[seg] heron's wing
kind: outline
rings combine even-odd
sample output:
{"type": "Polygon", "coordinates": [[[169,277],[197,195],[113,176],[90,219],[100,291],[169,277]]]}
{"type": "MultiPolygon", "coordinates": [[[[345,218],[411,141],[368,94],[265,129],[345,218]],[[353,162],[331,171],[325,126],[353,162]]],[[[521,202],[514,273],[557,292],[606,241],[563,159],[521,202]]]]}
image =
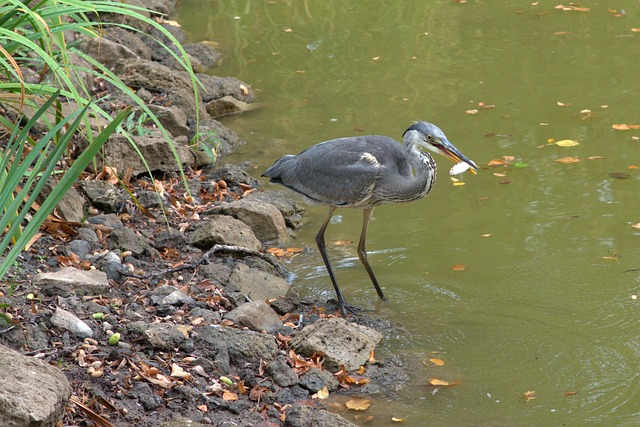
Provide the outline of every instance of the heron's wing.
{"type": "Polygon", "coordinates": [[[363,136],[331,140],[313,146],[296,156],[285,156],[274,164],[264,175],[318,202],[341,206],[357,206],[369,204],[378,179],[388,166],[395,168],[396,157],[401,153],[401,145],[391,138],[380,136],[363,136]]]}

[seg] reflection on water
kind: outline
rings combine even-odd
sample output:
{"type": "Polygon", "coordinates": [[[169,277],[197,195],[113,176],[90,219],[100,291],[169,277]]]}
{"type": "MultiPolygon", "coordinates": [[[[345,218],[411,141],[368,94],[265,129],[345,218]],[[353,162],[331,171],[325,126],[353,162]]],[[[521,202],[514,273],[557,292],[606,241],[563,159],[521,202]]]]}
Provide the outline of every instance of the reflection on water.
{"type": "MultiPolygon", "coordinates": [[[[368,235],[370,261],[389,301],[381,304],[355,253],[355,245],[331,246],[329,254],[346,298],[356,305],[374,309],[399,328],[379,350],[379,356],[400,354],[414,377],[404,392],[377,396],[369,412],[376,417],[368,426],[391,426],[390,415],[409,419],[407,425],[477,426],[637,425],[640,421],[640,343],[636,332],[640,306],[631,296],[640,294],[640,231],[629,226],[640,221],[638,131],[616,131],[613,123],[638,123],[637,53],[640,34],[630,31],[639,25],[640,3],[626,0],[611,4],[592,2],[589,12],[559,11],[549,2],[473,1],[464,2],[411,0],[399,2],[181,0],[177,17],[193,40],[217,40],[227,62],[212,73],[238,77],[255,87],[264,109],[224,120],[249,143],[232,161],[252,160],[256,176],[277,158],[329,138],[367,133],[398,137],[413,119],[436,122],[456,146],[481,165],[513,155],[511,166],[484,169],[455,188],[446,173],[451,164],[439,158],[440,176],[432,193],[419,203],[377,207],[368,235]],[[457,387],[435,390],[424,385],[429,377],[462,381],[457,387]],[[424,366],[434,352],[447,363],[438,369],[424,366]],[[578,140],[579,146],[562,148],[548,142],[563,139],[578,140]],[[611,179],[611,172],[627,172],[632,179],[611,179]],[[560,157],[577,157],[577,164],[556,163],[560,157]],[[521,397],[527,391],[536,391],[536,398],[525,403],[521,397]],[[454,264],[465,264],[465,271],[452,271],[454,264]]],[[[327,209],[310,206],[307,226],[297,235],[296,244],[310,249],[291,263],[297,277],[292,286],[311,298],[331,298],[334,294],[313,240],[327,209]]],[[[362,215],[356,210],[342,210],[327,231],[327,241],[357,241],[362,215]]]]}

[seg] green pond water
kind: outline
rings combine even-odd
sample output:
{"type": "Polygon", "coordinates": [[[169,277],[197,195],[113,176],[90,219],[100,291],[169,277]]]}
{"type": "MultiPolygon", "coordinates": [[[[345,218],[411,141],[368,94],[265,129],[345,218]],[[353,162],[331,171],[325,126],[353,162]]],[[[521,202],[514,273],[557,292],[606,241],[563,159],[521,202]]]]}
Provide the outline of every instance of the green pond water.
{"type": "MultiPolygon", "coordinates": [[[[366,426],[581,426],[586,425],[631,426],[640,425],[640,300],[640,229],[632,227],[640,218],[640,130],[615,130],[612,125],[640,123],[640,31],[640,1],[591,1],[579,5],[591,10],[558,10],[556,1],[383,1],[293,0],[249,1],[181,0],[175,16],[193,41],[216,41],[225,59],[211,74],[238,77],[256,90],[262,109],[222,120],[249,143],[226,160],[234,162],[250,161],[256,177],[283,154],[294,153],[323,140],[349,135],[384,134],[398,139],[413,120],[427,120],[439,125],[458,148],[482,167],[477,176],[465,174],[463,186],[454,186],[447,172],[453,163],[439,156],[439,180],[427,198],[410,204],[377,207],[368,234],[369,259],[389,300],[381,304],[355,252],[355,245],[328,246],[346,300],[392,322],[400,333],[388,336],[376,353],[379,359],[399,354],[412,375],[411,383],[400,392],[385,392],[373,397],[371,407],[356,420],[352,410],[342,415],[366,426]],[[435,389],[425,385],[433,377],[461,384],[435,389]],[[580,144],[563,148],[548,141],[574,140],[580,144]],[[429,358],[444,359],[445,366],[430,367],[429,358]],[[579,161],[563,165],[556,159],[573,157],[579,161]],[[509,166],[487,166],[505,157],[509,166]],[[405,424],[393,423],[391,417],[407,419],[405,424]],[[525,400],[527,391],[535,391],[535,399],[525,400]],[[464,264],[463,272],[451,267],[464,264]]],[[[292,284],[305,298],[333,298],[333,290],[312,239],[327,212],[323,206],[308,207],[307,223],[290,245],[310,249],[289,264],[296,277],[292,284]]],[[[360,210],[339,209],[326,235],[328,241],[357,240],[361,222],[360,210]]]]}

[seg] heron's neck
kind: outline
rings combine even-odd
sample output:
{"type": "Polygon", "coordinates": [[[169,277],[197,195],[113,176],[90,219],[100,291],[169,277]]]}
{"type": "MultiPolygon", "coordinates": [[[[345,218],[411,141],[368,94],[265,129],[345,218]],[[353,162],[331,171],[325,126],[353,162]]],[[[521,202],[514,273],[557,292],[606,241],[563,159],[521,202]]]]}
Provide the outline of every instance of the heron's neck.
{"type": "Polygon", "coordinates": [[[416,195],[416,199],[423,197],[432,189],[436,179],[437,171],[436,162],[430,153],[421,151],[413,147],[412,152],[408,157],[413,171],[414,178],[411,185],[416,195]]]}

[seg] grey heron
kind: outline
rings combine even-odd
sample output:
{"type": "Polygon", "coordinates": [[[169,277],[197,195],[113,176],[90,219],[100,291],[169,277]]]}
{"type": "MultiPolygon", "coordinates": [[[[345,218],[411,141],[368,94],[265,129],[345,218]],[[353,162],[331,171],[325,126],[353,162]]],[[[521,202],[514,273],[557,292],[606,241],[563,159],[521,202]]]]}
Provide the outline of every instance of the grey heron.
{"type": "Polygon", "coordinates": [[[343,315],[347,315],[346,310],[354,311],[346,302],[340,290],[327,255],[324,234],[331,218],[338,207],[354,207],[363,209],[363,220],[357,253],[379,297],[386,300],[367,258],[366,241],[367,228],[374,208],[385,203],[414,201],[426,196],[432,188],[436,179],[436,163],[430,153],[420,148],[446,156],[456,162],[465,163],[473,174],[477,173],[477,165],[460,152],[447,138],[442,130],[431,123],[420,121],[413,124],[404,132],[402,144],[389,137],[378,135],[357,136],[334,139],[319,143],[308,148],[297,155],[286,155],[277,160],[262,176],[269,178],[271,182],[281,184],[303,195],[312,201],[330,206],[329,211],[315,238],[319,250],[336,293],[343,315]]]}

